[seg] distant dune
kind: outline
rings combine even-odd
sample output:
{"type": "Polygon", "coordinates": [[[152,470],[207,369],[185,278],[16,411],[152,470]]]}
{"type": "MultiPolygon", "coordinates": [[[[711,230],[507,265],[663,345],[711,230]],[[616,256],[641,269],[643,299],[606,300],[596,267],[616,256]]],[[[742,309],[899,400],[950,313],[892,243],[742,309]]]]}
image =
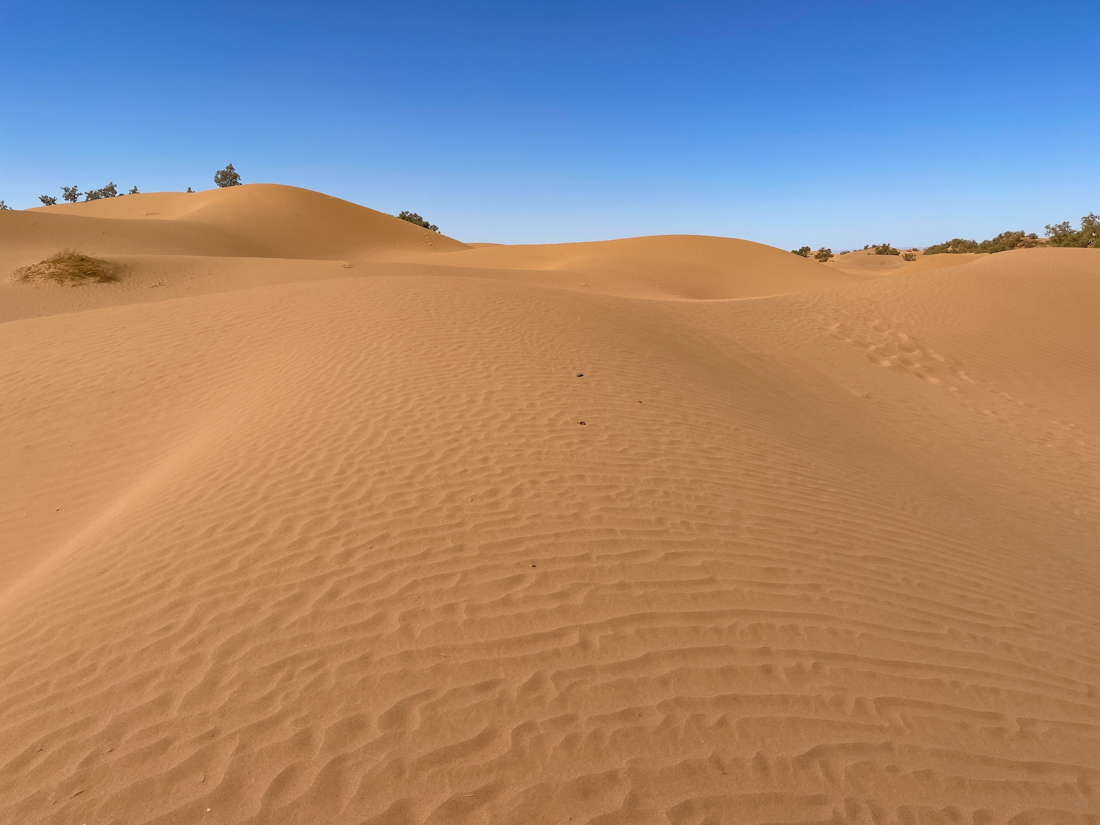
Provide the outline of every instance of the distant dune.
{"type": "Polygon", "coordinates": [[[834,270],[864,277],[892,274],[903,269],[908,273],[956,266],[974,261],[987,255],[977,253],[925,255],[921,252],[915,252],[916,260],[906,261],[902,255],[879,255],[872,250],[858,250],[834,257],[825,265],[834,270]]]}
{"type": "Polygon", "coordinates": [[[623,296],[671,299],[721,299],[755,297],[822,288],[857,280],[825,269],[817,263],[768,246],[742,240],[701,236],[657,236],[587,243],[517,246],[485,245],[444,255],[412,255],[401,259],[474,271],[482,277],[487,272],[520,272],[524,282],[561,286],[623,296]]]}
{"type": "Polygon", "coordinates": [[[759,823],[851,822],[1097,823],[1100,791],[1100,250],[1030,249],[985,256],[930,256],[884,274],[817,262],[744,240],[674,236],[548,246],[469,245],[353,204],[291,187],[256,185],[192,194],[163,193],[0,214],[0,273],[71,248],[125,266],[119,283],[0,285],[0,823],[26,823],[759,823]]]}

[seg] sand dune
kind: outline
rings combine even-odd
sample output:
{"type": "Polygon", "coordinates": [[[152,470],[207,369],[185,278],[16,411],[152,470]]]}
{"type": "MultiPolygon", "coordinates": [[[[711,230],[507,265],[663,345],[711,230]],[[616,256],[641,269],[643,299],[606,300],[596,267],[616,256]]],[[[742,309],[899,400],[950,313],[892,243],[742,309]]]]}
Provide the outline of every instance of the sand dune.
{"type": "Polygon", "coordinates": [[[657,236],[588,243],[523,246],[486,245],[442,255],[393,255],[392,259],[472,270],[481,276],[501,271],[523,273],[523,283],[561,286],[612,295],[655,298],[716,299],[755,297],[816,289],[857,280],[846,275],[824,269],[819,264],[764,245],[742,240],[701,236],[657,236]]]}
{"type": "Polygon", "coordinates": [[[855,250],[834,257],[823,265],[834,270],[864,277],[869,277],[892,274],[897,270],[912,264],[906,261],[900,255],[878,255],[872,250],[855,250]]]}
{"type": "Polygon", "coordinates": [[[197,193],[157,193],[40,208],[26,212],[36,218],[74,217],[116,221],[113,225],[96,223],[110,234],[119,233],[121,242],[135,242],[156,231],[153,226],[170,227],[191,239],[193,234],[232,241],[231,252],[223,246],[188,248],[190,254],[274,257],[297,259],[367,257],[395,250],[437,250],[450,251],[465,248],[461,243],[373,210],[312,191],[277,185],[258,184],[197,193]]]}
{"type": "Polygon", "coordinates": [[[957,266],[973,262],[990,256],[983,253],[942,253],[928,256],[920,254],[915,261],[905,264],[905,271],[909,273],[939,269],[957,266]]]}
{"type": "Polygon", "coordinates": [[[78,244],[129,263],[125,282],[72,288],[3,285],[0,518],[0,823],[440,823],[1095,822],[1100,806],[1100,336],[1100,252],[1030,249],[868,280],[745,241],[672,237],[544,247],[466,246],[334,199],[275,186],[148,197],[0,215],[0,256],[8,267],[78,244]]]}

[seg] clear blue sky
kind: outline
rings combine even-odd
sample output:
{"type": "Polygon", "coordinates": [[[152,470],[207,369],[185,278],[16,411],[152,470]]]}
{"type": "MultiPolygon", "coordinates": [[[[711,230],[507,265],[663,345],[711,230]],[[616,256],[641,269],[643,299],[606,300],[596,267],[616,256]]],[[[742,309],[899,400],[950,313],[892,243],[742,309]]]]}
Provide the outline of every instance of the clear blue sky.
{"type": "Polygon", "coordinates": [[[0,198],[21,209],[68,183],[91,189],[110,182],[147,191],[211,188],[213,171],[232,161],[246,182],[278,182],[315,189],[388,212],[416,210],[453,236],[470,241],[551,242],[671,233],[740,236],[781,246],[849,248],[875,242],[922,246],[957,235],[984,238],[1008,228],[1042,232],[1044,224],[1099,211],[1100,3],[756,0],[752,2],[491,2],[68,2],[0,0],[0,198]]]}

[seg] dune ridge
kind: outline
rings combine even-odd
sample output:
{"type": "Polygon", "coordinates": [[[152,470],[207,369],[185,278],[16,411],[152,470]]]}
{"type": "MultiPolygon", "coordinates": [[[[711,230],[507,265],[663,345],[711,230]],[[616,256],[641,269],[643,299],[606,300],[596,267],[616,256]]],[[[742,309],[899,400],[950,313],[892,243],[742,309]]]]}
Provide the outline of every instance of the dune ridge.
{"type": "MultiPolygon", "coordinates": [[[[1099,252],[1031,249],[866,280],[748,242],[676,237],[528,248],[440,244],[437,250],[380,217],[347,219],[347,238],[312,236],[290,255],[229,201],[167,218],[133,216],[149,195],[40,218],[41,235],[3,256],[37,255],[72,227],[111,223],[102,248],[130,261],[131,281],[63,290],[4,285],[0,451],[0,572],[0,821],[28,823],[456,823],[1095,822],[1100,803],[1100,582],[1099,252]],[[171,252],[154,252],[165,225],[186,224],[171,252]]],[[[315,202],[296,193],[263,191],[264,209],[315,202]]],[[[0,240],[14,237],[27,215],[0,215],[0,240]]],[[[271,222],[292,243],[294,219],[271,222]]]]}
{"type": "Polygon", "coordinates": [[[184,242],[190,243],[193,236],[225,238],[232,244],[209,252],[187,247],[189,253],[303,259],[367,256],[391,249],[452,250],[465,248],[460,242],[368,208],[316,192],[275,184],[253,184],[195,193],[150,193],[75,204],[62,204],[29,210],[25,214],[42,220],[67,217],[95,221],[100,228],[106,220],[122,223],[111,225],[110,233],[127,232],[126,240],[133,242],[157,231],[149,226],[188,232],[184,242]]]}

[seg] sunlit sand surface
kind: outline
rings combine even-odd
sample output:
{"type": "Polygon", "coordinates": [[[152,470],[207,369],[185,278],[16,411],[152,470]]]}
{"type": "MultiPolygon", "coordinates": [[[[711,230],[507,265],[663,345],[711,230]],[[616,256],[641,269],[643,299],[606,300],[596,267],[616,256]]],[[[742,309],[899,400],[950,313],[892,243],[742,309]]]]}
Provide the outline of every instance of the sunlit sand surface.
{"type": "Polygon", "coordinates": [[[121,266],[117,283],[0,284],[0,823],[348,823],[1003,823],[1095,823],[1100,815],[1100,250],[1045,249],[891,262],[889,273],[809,260],[744,240],[675,236],[552,246],[468,245],[362,207],[292,187],[254,185],[194,194],[155,194],[0,214],[0,274],[71,248],[121,266]]]}

